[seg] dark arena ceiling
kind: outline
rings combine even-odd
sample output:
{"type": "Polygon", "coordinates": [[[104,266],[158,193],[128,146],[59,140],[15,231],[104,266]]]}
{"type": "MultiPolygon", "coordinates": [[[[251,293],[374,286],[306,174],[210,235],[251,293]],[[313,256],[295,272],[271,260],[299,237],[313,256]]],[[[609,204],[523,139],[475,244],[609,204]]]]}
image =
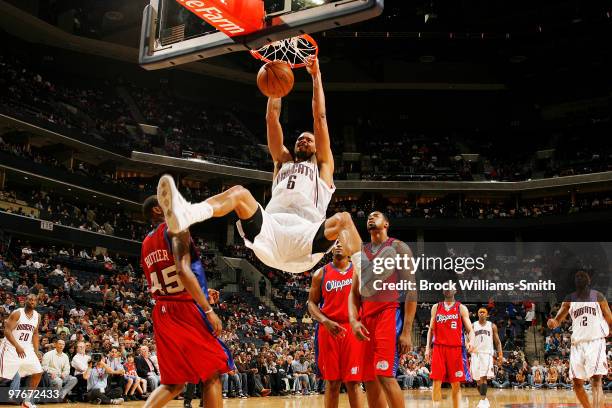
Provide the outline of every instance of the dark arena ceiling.
{"type": "MultiPolygon", "coordinates": [[[[528,87],[536,83],[549,93],[574,81],[586,98],[608,88],[612,49],[609,45],[612,35],[612,3],[600,0],[582,1],[575,0],[555,1],[466,0],[456,1],[441,0],[413,1],[387,0],[383,16],[362,23],[316,34],[321,48],[321,59],[326,71],[348,82],[455,82],[494,84],[512,87],[528,87]]],[[[142,12],[147,0],[6,0],[12,4],[70,33],[136,48],[138,44],[142,12]]],[[[250,72],[257,71],[258,63],[241,53],[214,58],[205,62],[250,72]]]]}

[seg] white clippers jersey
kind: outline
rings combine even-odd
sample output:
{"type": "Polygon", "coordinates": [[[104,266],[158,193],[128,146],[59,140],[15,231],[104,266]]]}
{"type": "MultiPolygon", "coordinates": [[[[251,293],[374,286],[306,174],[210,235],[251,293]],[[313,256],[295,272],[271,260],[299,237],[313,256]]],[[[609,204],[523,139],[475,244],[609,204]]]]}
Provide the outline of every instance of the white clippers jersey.
{"type": "Polygon", "coordinates": [[[481,353],[492,354],[494,353],[493,336],[492,323],[488,320],[483,326],[477,321],[473,323],[473,328],[475,335],[474,342],[473,344],[475,349],[473,353],[481,353]]]}
{"type": "Polygon", "coordinates": [[[327,208],[335,190],[335,186],[330,187],[320,178],[315,154],[310,160],[301,162],[288,162],[284,163],[273,181],[272,190],[272,197],[265,210],[270,214],[279,213],[290,213],[314,223],[322,222],[326,217],[327,208]]]}
{"type": "Polygon", "coordinates": [[[603,316],[603,313],[597,299],[597,291],[591,290],[589,297],[590,301],[584,302],[571,300],[569,312],[572,320],[572,331],[571,340],[572,344],[577,344],[583,342],[606,338],[609,332],[609,327],[603,316]]]}
{"type": "MultiPolygon", "coordinates": [[[[39,315],[34,309],[33,314],[30,319],[26,315],[25,308],[20,308],[19,311],[20,315],[19,320],[15,328],[12,333],[14,338],[23,349],[32,349],[33,347],[32,338],[33,340],[34,331],[37,330],[39,315]]],[[[5,339],[7,344],[12,347],[12,344],[5,339]]]]}

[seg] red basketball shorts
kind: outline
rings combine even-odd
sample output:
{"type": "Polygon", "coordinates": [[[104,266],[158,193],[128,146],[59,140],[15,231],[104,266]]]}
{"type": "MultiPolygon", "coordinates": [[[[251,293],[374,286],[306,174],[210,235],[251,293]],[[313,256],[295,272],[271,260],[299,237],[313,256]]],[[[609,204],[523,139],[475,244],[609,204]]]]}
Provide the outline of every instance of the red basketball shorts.
{"type": "Polygon", "coordinates": [[[153,319],[154,337],[157,348],[157,354],[162,384],[176,384],[191,383],[196,384],[201,380],[207,380],[215,374],[225,373],[233,369],[234,363],[231,354],[227,348],[213,333],[205,314],[192,300],[186,301],[166,301],[162,299],[157,301],[153,311],[153,319]]]}
{"type": "Polygon", "coordinates": [[[431,363],[431,372],[430,379],[437,380],[448,383],[471,381],[466,351],[463,346],[447,346],[434,344],[432,352],[431,363]]]}
{"type": "Polygon", "coordinates": [[[315,354],[320,377],[325,380],[334,381],[339,380],[343,382],[361,382],[363,374],[363,356],[364,344],[356,338],[352,332],[351,327],[349,323],[340,323],[340,325],[346,329],[345,336],[341,338],[332,336],[330,332],[326,329],[324,325],[319,324],[315,335],[315,354]]]}
{"type": "Polygon", "coordinates": [[[403,320],[401,310],[396,307],[384,309],[372,315],[362,318],[362,324],[368,329],[370,341],[364,341],[364,361],[363,366],[364,370],[363,381],[371,381],[375,380],[376,376],[391,377],[395,377],[399,363],[398,342],[398,338],[401,332],[403,324],[403,320]]]}

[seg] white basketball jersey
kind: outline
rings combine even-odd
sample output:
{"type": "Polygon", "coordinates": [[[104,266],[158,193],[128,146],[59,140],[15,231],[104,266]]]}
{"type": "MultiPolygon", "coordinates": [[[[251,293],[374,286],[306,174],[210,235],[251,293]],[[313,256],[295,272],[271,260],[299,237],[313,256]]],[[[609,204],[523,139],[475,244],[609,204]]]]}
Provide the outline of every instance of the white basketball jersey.
{"type": "Polygon", "coordinates": [[[299,162],[288,162],[284,163],[273,181],[272,190],[272,197],[265,210],[270,214],[279,213],[287,213],[294,214],[311,222],[315,223],[323,221],[326,217],[327,208],[335,190],[335,186],[328,186],[319,176],[319,172],[315,154],[310,160],[299,162]]]}
{"type": "Polygon", "coordinates": [[[473,329],[475,334],[474,343],[474,353],[481,353],[492,354],[494,353],[493,336],[492,324],[489,320],[482,326],[479,321],[473,322],[473,329]]]}
{"type": "Polygon", "coordinates": [[[572,331],[571,340],[572,344],[577,344],[583,342],[606,338],[609,333],[609,327],[603,316],[603,313],[597,299],[597,291],[591,290],[589,297],[590,301],[583,302],[577,301],[571,301],[569,311],[572,321],[572,331]]]}
{"type": "MultiPolygon", "coordinates": [[[[16,327],[12,332],[13,336],[17,342],[22,348],[27,349],[32,349],[33,345],[32,340],[34,333],[38,326],[39,314],[34,310],[31,318],[27,318],[24,307],[19,309],[20,316],[16,327]]],[[[6,343],[11,346],[13,345],[7,340],[6,343]]]]}

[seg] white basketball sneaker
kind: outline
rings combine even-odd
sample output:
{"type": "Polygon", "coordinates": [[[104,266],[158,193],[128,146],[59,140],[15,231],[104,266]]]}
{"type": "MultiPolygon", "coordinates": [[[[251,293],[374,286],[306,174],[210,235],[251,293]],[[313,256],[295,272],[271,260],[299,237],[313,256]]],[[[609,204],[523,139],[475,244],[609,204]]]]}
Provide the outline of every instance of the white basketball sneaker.
{"type": "Polygon", "coordinates": [[[172,233],[177,233],[186,230],[194,223],[190,216],[189,211],[191,204],[184,199],[178,190],[173,179],[170,175],[163,175],[158,182],[157,193],[157,199],[164,213],[165,219],[168,229],[172,233]]]}

